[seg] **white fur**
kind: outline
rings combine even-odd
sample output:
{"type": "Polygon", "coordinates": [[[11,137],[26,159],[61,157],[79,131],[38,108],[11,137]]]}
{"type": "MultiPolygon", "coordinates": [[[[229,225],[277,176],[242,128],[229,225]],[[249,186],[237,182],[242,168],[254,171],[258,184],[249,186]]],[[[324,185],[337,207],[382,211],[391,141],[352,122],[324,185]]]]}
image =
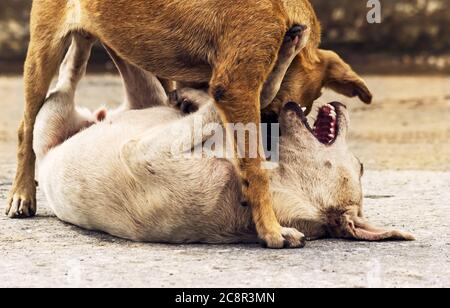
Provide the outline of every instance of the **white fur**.
{"type": "Polygon", "coordinates": [[[83,11],[82,13],[82,8],[80,0],[68,0],[67,9],[67,22],[71,28],[76,28],[80,26],[81,25],[82,17],[83,11]]]}

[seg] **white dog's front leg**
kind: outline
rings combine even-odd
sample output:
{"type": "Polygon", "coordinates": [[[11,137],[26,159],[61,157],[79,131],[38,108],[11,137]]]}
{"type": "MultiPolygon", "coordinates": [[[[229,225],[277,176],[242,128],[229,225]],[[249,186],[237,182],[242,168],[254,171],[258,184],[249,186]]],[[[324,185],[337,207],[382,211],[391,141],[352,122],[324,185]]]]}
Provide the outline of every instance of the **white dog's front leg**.
{"type": "Polygon", "coordinates": [[[160,106],[167,106],[167,96],[163,86],[156,76],[149,72],[143,70],[126,61],[116,54],[117,53],[108,47],[104,46],[117,68],[122,78],[125,94],[125,103],[114,113],[119,113],[126,110],[137,110],[160,106]]]}
{"type": "Polygon", "coordinates": [[[205,128],[209,125],[221,126],[220,118],[216,112],[214,105],[210,104],[202,108],[196,113],[163,126],[152,128],[150,132],[146,133],[140,138],[134,139],[129,141],[124,144],[121,150],[121,158],[129,168],[134,175],[145,176],[155,172],[154,168],[158,169],[158,164],[170,161],[183,159],[192,149],[201,144],[209,138],[213,132],[205,128]]]}
{"type": "Polygon", "coordinates": [[[73,34],[72,43],[61,66],[58,81],[56,87],[48,96],[36,120],[34,132],[34,150],[39,161],[49,150],[63,142],[84,128],[96,123],[95,115],[86,109],[76,107],[74,100],[75,91],[78,84],[85,73],[87,64],[94,41],[92,38],[83,36],[79,34],[73,34]]]}

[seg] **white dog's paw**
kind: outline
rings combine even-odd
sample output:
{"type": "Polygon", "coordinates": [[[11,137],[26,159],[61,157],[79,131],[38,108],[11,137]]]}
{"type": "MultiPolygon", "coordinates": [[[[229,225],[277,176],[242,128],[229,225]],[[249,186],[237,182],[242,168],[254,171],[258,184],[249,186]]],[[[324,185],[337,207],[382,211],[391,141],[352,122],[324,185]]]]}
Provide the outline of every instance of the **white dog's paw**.
{"type": "Polygon", "coordinates": [[[196,112],[202,107],[207,104],[214,102],[206,89],[181,88],[176,90],[169,93],[169,105],[175,108],[180,110],[184,114],[191,114],[196,112]]]}
{"type": "Polygon", "coordinates": [[[268,248],[275,249],[285,249],[304,248],[306,245],[306,236],[297,230],[293,228],[281,228],[281,233],[274,233],[266,234],[263,238],[263,246],[268,248]]]}
{"type": "Polygon", "coordinates": [[[182,114],[186,114],[185,115],[194,113],[198,111],[199,109],[199,104],[196,102],[186,97],[180,96],[177,90],[175,91],[174,91],[169,94],[170,100],[170,105],[174,107],[175,108],[180,110],[182,114]]]}

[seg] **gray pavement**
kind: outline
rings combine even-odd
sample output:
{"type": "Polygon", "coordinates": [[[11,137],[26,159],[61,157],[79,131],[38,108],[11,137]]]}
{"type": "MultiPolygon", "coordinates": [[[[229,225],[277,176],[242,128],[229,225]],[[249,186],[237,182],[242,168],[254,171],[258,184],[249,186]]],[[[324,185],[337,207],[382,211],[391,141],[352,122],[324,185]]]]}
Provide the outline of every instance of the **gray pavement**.
{"type": "MultiPolygon", "coordinates": [[[[114,238],[107,235],[85,231],[57,220],[46,206],[44,198],[39,194],[39,209],[37,218],[26,220],[11,220],[3,216],[0,217],[0,287],[450,287],[450,189],[450,173],[420,172],[368,171],[365,177],[367,216],[378,225],[403,229],[413,232],[419,239],[415,242],[364,243],[338,240],[326,240],[310,242],[304,250],[270,251],[255,245],[204,246],[200,245],[185,246],[135,243],[114,238]]],[[[0,205],[4,205],[14,165],[11,161],[1,162],[0,191],[0,205]]]]}

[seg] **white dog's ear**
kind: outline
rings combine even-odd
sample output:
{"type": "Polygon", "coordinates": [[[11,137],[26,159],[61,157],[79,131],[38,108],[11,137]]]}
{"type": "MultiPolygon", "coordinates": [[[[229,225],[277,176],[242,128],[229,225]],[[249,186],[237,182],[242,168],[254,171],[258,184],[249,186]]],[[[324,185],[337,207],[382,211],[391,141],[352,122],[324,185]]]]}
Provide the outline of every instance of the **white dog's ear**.
{"type": "Polygon", "coordinates": [[[386,230],[373,227],[370,223],[361,218],[347,218],[346,225],[345,227],[347,231],[354,239],[364,241],[384,241],[388,240],[395,241],[414,241],[415,237],[410,233],[394,230],[386,230]]]}
{"type": "Polygon", "coordinates": [[[324,86],[348,97],[358,97],[363,103],[369,104],[372,102],[373,96],[364,80],[343,60],[335,53],[331,51],[320,50],[319,54],[321,59],[326,65],[326,69],[324,82],[324,86]]]}

